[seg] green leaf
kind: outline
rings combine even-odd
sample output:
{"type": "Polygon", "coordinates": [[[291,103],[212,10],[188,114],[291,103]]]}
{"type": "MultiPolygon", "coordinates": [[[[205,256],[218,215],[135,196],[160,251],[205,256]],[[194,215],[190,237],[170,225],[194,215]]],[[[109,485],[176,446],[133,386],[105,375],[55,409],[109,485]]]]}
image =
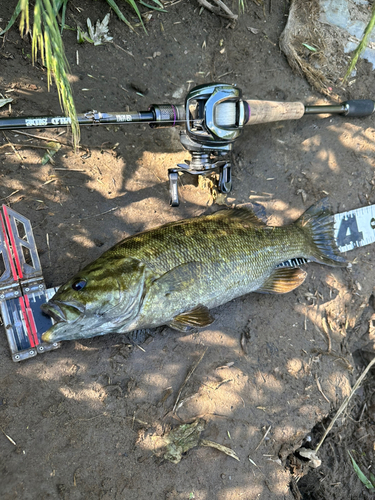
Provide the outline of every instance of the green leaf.
{"type": "Polygon", "coordinates": [[[21,11],[21,8],[22,0],[19,0],[19,1],[14,11],[8,24],[4,30],[0,32],[0,36],[4,34],[12,27],[14,23],[21,11]]]}
{"type": "Polygon", "coordinates": [[[53,142],[48,142],[47,145],[50,149],[47,150],[43,157],[41,163],[43,164],[41,165],[46,165],[49,161],[53,161],[52,158],[59,150],[61,148],[61,144],[53,142]]]}
{"type": "Polygon", "coordinates": [[[63,0],[62,13],[61,20],[62,18],[61,25],[61,35],[63,31],[65,25],[66,13],[67,4],[68,0],[63,0]]]}
{"type": "Polygon", "coordinates": [[[139,0],[139,2],[140,4],[153,10],[155,10],[161,12],[166,12],[168,11],[163,8],[159,8],[148,4],[142,0],[139,0]]]}
{"type": "Polygon", "coordinates": [[[349,449],[348,452],[348,453],[351,459],[353,466],[354,469],[361,482],[369,489],[375,489],[372,483],[371,482],[365,475],[361,470],[350,453],[349,449]]]}
{"type": "Polygon", "coordinates": [[[317,49],[305,43],[303,43],[301,44],[309,50],[313,52],[317,52],[317,49]]]}
{"type": "Polygon", "coordinates": [[[109,5],[119,18],[122,21],[126,24],[134,31],[134,30],[131,24],[130,23],[124,16],[114,0],[106,0],[109,5]]]}
{"type": "Polygon", "coordinates": [[[345,83],[347,79],[351,74],[359,58],[362,53],[366,48],[370,35],[375,26],[375,2],[372,5],[372,12],[370,20],[368,24],[365,29],[363,37],[361,41],[355,50],[347,71],[343,79],[343,83],[345,83]]]}
{"type": "Polygon", "coordinates": [[[164,5],[159,1],[161,0],[153,0],[153,2],[163,9],[164,7],[164,5]]]}
{"type": "Polygon", "coordinates": [[[9,103],[10,103],[14,100],[11,98],[7,98],[3,99],[0,99],[0,107],[2,107],[9,103]]]}
{"type": "Polygon", "coordinates": [[[55,17],[56,16],[57,16],[63,4],[67,2],[67,0],[53,0],[53,5],[52,5],[55,17]]]}
{"type": "Polygon", "coordinates": [[[136,13],[143,27],[145,32],[147,33],[147,31],[143,23],[143,21],[141,15],[137,6],[134,0],[126,0],[132,7],[136,13]]]}
{"type": "Polygon", "coordinates": [[[86,33],[81,30],[79,26],[77,26],[77,42],[81,44],[81,43],[88,42],[94,44],[94,42],[86,33]]]}

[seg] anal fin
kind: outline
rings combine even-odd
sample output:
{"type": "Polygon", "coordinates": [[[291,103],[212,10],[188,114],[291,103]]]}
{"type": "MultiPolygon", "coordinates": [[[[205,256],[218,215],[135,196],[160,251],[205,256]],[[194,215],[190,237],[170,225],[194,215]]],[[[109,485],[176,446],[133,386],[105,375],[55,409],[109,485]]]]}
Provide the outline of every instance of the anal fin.
{"type": "Polygon", "coordinates": [[[185,332],[192,327],[197,327],[201,328],[210,325],[214,320],[210,314],[208,308],[202,305],[198,305],[198,306],[191,310],[185,312],[178,315],[168,324],[170,327],[179,331],[185,332]]]}
{"type": "Polygon", "coordinates": [[[261,287],[256,292],[277,293],[286,293],[292,291],[303,283],[306,277],[307,273],[299,268],[279,268],[274,270],[270,276],[261,287]]]}

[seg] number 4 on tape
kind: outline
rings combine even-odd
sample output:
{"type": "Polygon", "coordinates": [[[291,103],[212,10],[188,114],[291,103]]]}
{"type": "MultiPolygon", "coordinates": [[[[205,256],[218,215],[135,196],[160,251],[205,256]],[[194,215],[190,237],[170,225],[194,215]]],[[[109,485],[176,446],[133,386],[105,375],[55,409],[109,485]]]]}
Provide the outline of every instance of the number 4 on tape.
{"type": "Polygon", "coordinates": [[[375,242],[375,205],[370,205],[361,208],[334,215],[335,223],[335,236],[340,252],[346,252],[358,247],[362,247],[375,242]]]}
{"type": "Polygon", "coordinates": [[[41,342],[41,336],[51,325],[52,320],[41,313],[40,305],[48,300],[56,292],[54,288],[46,290],[31,225],[29,220],[4,204],[0,213],[0,308],[13,360],[18,361],[32,357],[40,353],[59,347],[59,344],[48,344],[41,342]]]}

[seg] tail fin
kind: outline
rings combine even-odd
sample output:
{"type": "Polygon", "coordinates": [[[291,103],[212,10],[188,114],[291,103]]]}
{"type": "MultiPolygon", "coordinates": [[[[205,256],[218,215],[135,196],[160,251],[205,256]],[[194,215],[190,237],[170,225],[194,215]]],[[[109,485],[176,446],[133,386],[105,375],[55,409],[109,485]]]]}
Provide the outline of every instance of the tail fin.
{"type": "Polygon", "coordinates": [[[311,254],[308,259],[324,264],[332,266],[344,266],[348,263],[340,254],[334,236],[334,220],[327,197],[312,206],[294,223],[303,230],[309,242],[311,254]]]}

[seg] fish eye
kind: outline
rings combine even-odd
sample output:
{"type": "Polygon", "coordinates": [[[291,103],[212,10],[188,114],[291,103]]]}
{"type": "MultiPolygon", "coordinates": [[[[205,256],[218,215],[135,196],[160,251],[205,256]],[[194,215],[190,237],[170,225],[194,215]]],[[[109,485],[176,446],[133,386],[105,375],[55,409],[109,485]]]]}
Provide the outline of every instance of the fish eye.
{"type": "Polygon", "coordinates": [[[72,285],[72,289],[76,291],[80,291],[81,290],[86,286],[87,282],[85,279],[77,279],[72,285]]]}

